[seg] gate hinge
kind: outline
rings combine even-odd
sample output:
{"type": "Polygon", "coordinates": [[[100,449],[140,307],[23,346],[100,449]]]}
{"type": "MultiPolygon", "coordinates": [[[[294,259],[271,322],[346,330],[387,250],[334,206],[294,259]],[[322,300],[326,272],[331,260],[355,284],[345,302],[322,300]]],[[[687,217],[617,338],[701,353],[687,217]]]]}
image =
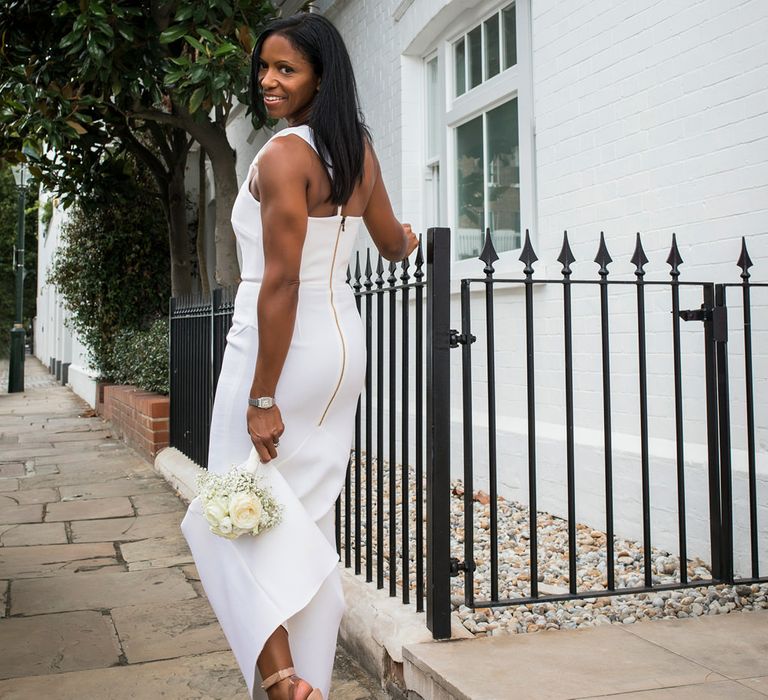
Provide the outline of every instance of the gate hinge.
{"type": "Polygon", "coordinates": [[[473,573],[476,569],[476,565],[474,561],[470,561],[468,565],[466,562],[461,561],[457,558],[451,556],[450,561],[450,577],[457,577],[461,572],[472,571],[473,573]]]}
{"type": "Polygon", "coordinates": [[[460,333],[454,329],[449,330],[449,343],[451,348],[458,347],[459,344],[465,345],[474,343],[476,341],[476,337],[472,334],[468,334],[460,333]]]}

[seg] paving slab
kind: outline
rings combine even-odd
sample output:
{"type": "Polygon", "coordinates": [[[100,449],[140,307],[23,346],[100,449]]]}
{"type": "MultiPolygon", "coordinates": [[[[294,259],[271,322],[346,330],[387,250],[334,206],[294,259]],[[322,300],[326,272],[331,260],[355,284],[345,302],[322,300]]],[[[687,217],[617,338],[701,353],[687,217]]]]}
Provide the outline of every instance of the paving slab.
{"type": "Polygon", "coordinates": [[[57,490],[53,488],[37,488],[3,493],[0,497],[0,509],[5,505],[16,505],[45,504],[59,501],[59,495],[57,490]]]}
{"type": "Polygon", "coordinates": [[[0,696],[5,700],[27,700],[38,697],[53,697],[57,700],[68,700],[101,699],[107,697],[111,700],[153,700],[159,698],[166,700],[248,700],[247,690],[231,652],[216,652],[197,656],[188,656],[177,659],[103,669],[15,679],[0,682],[0,696]]]}
{"type": "MultiPolygon", "coordinates": [[[[69,485],[60,487],[61,501],[83,500],[112,497],[124,497],[155,493],[159,491],[167,492],[168,487],[165,481],[154,476],[148,477],[120,477],[109,481],[86,484],[69,485]]],[[[171,493],[165,494],[173,499],[178,511],[179,507],[178,499],[171,493]]]]}
{"type": "Polygon", "coordinates": [[[0,581],[0,618],[6,617],[7,602],[8,598],[8,593],[10,582],[6,580],[7,581],[0,581]]]}
{"type": "Polygon", "coordinates": [[[149,568],[168,567],[191,563],[193,559],[185,538],[180,534],[173,536],[155,537],[137,541],[124,543],[119,545],[123,560],[128,563],[128,571],[141,570],[149,568]]]}
{"type": "Polygon", "coordinates": [[[138,515],[144,515],[171,512],[184,513],[185,507],[180,501],[177,495],[169,490],[165,481],[163,479],[163,486],[165,491],[161,492],[136,495],[132,495],[131,499],[138,515]]]}
{"type": "Polygon", "coordinates": [[[582,700],[593,700],[609,698],[616,700],[765,700],[765,696],[735,681],[721,681],[716,682],[645,691],[625,693],[618,695],[607,696],[603,695],[579,699],[582,700]]]}
{"type": "Polygon", "coordinates": [[[749,678],[768,675],[768,610],[761,610],[670,621],[665,621],[629,626],[627,632],[673,652],[684,658],[706,667],[731,679],[749,678]]]}
{"type": "Polygon", "coordinates": [[[46,508],[45,522],[91,520],[110,518],[117,518],[127,516],[133,516],[134,512],[132,502],[125,496],[119,497],[99,498],[80,501],[70,501],[51,504],[46,508]]]}
{"type": "Polygon", "coordinates": [[[95,565],[116,564],[118,559],[112,543],[84,543],[82,544],[69,544],[4,547],[0,548],[0,577],[9,579],[43,577],[61,573],[71,573],[84,564],[95,565]]]}
{"type": "Polygon", "coordinates": [[[229,646],[206,599],[196,598],[181,602],[113,608],[111,614],[128,663],[135,663],[165,659],[194,654],[228,650],[229,646]]]}
{"type": "MultiPolygon", "coordinates": [[[[403,653],[407,663],[413,664],[417,672],[410,680],[418,684],[418,676],[436,682],[455,698],[470,700],[498,700],[502,698],[541,700],[566,700],[722,681],[725,677],[615,626],[587,629],[417,644],[406,647],[403,653]]],[[[409,682],[409,669],[405,679],[409,682]]]]}
{"type": "Polygon", "coordinates": [[[64,523],[36,523],[32,524],[4,525],[0,527],[0,545],[7,547],[18,546],[64,544],[68,541],[64,523]]]}
{"type": "Polygon", "coordinates": [[[764,695],[764,696],[768,696],[768,676],[760,676],[762,677],[740,679],[739,683],[764,695]]]}
{"type": "Polygon", "coordinates": [[[31,505],[7,506],[0,508],[0,524],[7,524],[26,523],[41,522],[43,518],[43,504],[29,504],[31,505]]]}
{"type": "MultiPolygon", "coordinates": [[[[5,463],[0,463],[0,478],[11,477],[20,477],[25,475],[25,468],[23,462],[9,462],[5,463]]],[[[7,451],[3,449],[7,456],[9,456],[7,451]]]]}
{"type": "Polygon", "coordinates": [[[174,536],[178,534],[181,519],[178,513],[162,513],[130,518],[120,518],[72,522],[71,529],[73,542],[133,541],[153,537],[174,536]]]}
{"type": "Polygon", "coordinates": [[[91,611],[82,611],[6,619],[0,625],[0,648],[4,649],[0,657],[0,679],[25,676],[59,673],[68,671],[108,667],[118,663],[121,651],[111,620],[99,612],[91,611]]]}
{"type": "Polygon", "coordinates": [[[179,569],[150,569],[145,571],[127,572],[100,572],[89,575],[75,574],[64,574],[47,578],[14,580],[11,590],[11,615],[29,615],[78,610],[98,610],[133,604],[172,602],[196,597],[196,593],[179,569]]]}
{"type": "Polygon", "coordinates": [[[3,493],[18,491],[19,487],[19,479],[13,478],[4,478],[0,480],[0,492],[3,493]]]}
{"type": "Polygon", "coordinates": [[[59,444],[66,442],[76,442],[85,443],[95,441],[101,441],[112,438],[112,431],[103,428],[98,430],[94,430],[77,426],[69,430],[49,431],[22,433],[19,437],[19,444],[38,443],[59,444]]]}

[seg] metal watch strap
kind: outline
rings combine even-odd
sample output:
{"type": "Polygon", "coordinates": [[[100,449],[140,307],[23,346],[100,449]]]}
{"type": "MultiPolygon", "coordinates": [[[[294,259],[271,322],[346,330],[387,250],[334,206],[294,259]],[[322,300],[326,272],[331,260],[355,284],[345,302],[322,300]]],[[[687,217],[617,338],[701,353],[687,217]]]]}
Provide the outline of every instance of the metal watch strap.
{"type": "Polygon", "coordinates": [[[274,406],[274,398],[267,396],[261,396],[263,397],[251,398],[248,399],[248,404],[257,408],[266,409],[270,408],[274,406]]]}

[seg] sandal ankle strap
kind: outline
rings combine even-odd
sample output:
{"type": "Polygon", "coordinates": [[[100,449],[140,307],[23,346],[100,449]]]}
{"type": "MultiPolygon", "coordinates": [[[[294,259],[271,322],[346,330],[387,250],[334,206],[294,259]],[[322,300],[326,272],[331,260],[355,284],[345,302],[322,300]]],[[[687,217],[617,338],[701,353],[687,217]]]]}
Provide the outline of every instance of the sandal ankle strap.
{"type": "Polygon", "coordinates": [[[294,675],[295,675],[295,669],[291,667],[283,669],[279,670],[266,678],[261,684],[261,688],[265,691],[277,683],[294,675]]]}

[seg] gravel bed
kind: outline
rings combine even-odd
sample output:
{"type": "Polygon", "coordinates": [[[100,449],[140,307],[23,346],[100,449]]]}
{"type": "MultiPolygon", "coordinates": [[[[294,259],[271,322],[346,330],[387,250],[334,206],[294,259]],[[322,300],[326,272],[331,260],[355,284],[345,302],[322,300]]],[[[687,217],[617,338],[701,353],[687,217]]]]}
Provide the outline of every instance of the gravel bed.
{"type": "MultiPolygon", "coordinates": [[[[681,589],[528,604],[471,608],[464,605],[464,575],[452,579],[452,608],[466,629],[479,636],[589,627],[610,623],[631,624],[645,620],[695,617],[703,615],[727,614],[735,610],[768,609],[768,583],[730,586],[707,584],[712,575],[707,563],[698,558],[686,562],[689,582],[702,581],[700,586],[681,589]]],[[[499,595],[500,599],[528,597],[530,593],[528,507],[499,497],[498,502],[499,564],[499,595]]],[[[540,511],[538,517],[539,596],[568,593],[568,524],[566,520],[540,511]]],[[[577,586],[580,592],[606,590],[606,533],[577,523],[577,586]]],[[[490,599],[490,497],[482,491],[473,494],[475,571],[474,578],[475,600],[481,601],[490,599]]],[[[643,547],[639,542],[616,537],[614,541],[616,588],[631,588],[644,586],[643,547]]],[[[464,525],[463,486],[460,479],[451,484],[451,554],[463,561],[464,525]]],[[[679,581],[679,558],[654,547],[651,554],[653,584],[673,584],[679,581]]],[[[409,588],[415,592],[415,474],[412,467],[409,471],[409,588]]],[[[396,486],[397,586],[402,589],[402,518],[401,468],[398,464],[396,486]]],[[[384,463],[384,557],[385,589],[388,584],[389,491],[388,466],[384,463]]],[[[365,574],[365,470],[361,469],[362,518],[361,549],[362,570],[365,574]]],[[[376,555],[375,526],[378,510],[373,500],[374,580],[376,575],[376,555]]],[[[354,562],[354,523],[351,528],[352,562],[354,562]]],[[[346,535],[342,523],[342,547],[346,535]]],[[[352,472],[352,493],[354,499],[354,476],[352,472]]]]}

